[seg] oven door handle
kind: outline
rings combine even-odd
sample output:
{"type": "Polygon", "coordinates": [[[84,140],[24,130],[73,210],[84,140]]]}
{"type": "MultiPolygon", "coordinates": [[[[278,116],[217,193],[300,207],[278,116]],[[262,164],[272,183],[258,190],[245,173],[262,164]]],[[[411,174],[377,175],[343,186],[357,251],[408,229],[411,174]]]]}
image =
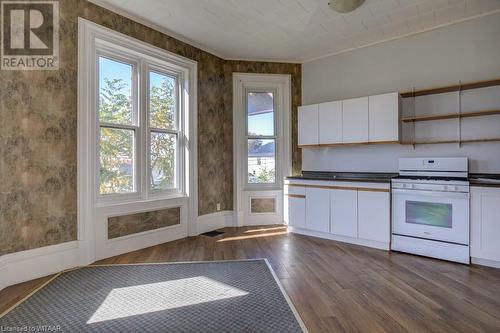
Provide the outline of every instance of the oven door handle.
{"type": "Polygon", "coordinates": [[[392,193],[395,194],[406,194],[417,195],[428,196],[439,197],[454,198],[469,199],[470,195],[469,193],[459,192],[454,192],[432,191],[416,190],[396,189],[392,189],[392,193]]]}

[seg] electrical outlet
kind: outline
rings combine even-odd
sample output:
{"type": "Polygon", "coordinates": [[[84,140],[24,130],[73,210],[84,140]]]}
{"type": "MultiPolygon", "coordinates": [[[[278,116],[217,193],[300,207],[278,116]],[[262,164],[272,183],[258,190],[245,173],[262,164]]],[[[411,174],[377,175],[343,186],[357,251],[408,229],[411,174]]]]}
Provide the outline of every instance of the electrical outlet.
{"type": "Polygon", "coordinates": [[[221,209],[221,204],[219,203],[218,202],[216,207],[217,211],[220,211],[221,209]]]}

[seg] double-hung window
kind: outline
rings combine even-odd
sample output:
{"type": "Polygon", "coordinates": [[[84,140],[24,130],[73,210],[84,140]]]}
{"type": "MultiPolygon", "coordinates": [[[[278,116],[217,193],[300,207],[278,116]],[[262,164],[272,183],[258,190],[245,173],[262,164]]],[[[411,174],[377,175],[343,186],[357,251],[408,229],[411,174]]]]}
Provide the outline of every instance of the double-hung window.
{"type": "Polygon", "coordinates": [[[246,184],[252,186],[276,186],[277,182],[277,176],[276,172],[278,163],[276,150],[277,144],[277,132],[275,106],[275,90],[253,89],[246,90],[246,135],[245,139],[247,144],[247,175],[246,184]]]}
{"type": "Polygon", "coordinates": [[[181,195],[185,193],[184,169],[185,132],[183,90],[186,83],[185,73],[174,64],[147,55],[117,47],[105,43],[96,45],[96,70],[95,83],[97,133],[96,156],[97,165],[96,180],[97,196],[99,200],[113,200],[117,198],[132,198],[147,199],[147,197],[181,195]]]}

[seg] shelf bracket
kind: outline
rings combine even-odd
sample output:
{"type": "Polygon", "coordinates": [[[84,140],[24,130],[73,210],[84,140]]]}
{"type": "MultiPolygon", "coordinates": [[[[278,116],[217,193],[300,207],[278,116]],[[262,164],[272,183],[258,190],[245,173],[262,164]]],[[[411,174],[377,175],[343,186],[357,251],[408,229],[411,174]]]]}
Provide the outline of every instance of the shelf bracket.
{"type": "MultiPolygon", "coordinates": [[[[414,120],[412,123],[412,146],[414,151],[416,147],[415,143],[416,141],[416,125],[414,120]]],[[[415,91],[415,87],[413,86],[412,90],[412,94],[413,102],[412,100],[413,112],[413,117],[417,116],[416,115],[416,102],[415,91]]]]}
{"type": "Polygon", "coordinates": [[[459,83],[458,92],[458,114],[459,112],[458,119],[458,130],[459,138],[458,147],[461,148],[462,146],[462,100],[462,84],[460,79],[459,83]]]}

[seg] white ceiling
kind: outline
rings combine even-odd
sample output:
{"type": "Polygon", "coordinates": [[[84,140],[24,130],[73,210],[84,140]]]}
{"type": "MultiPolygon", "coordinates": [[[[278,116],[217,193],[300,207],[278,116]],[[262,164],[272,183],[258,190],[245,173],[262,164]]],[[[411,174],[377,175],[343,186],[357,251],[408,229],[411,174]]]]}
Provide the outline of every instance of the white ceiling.
{"type": "Polygon", "coordinates": [[[500,11],[500,0],[366,0],[364,5],[349,14],[339,14],[328,8],[327,0],[133,0],[91,0],[91,1],[118,12],[224,58],[229,59],[302,62],[400,37],[409,35],[441,26],[500,11]]]}

